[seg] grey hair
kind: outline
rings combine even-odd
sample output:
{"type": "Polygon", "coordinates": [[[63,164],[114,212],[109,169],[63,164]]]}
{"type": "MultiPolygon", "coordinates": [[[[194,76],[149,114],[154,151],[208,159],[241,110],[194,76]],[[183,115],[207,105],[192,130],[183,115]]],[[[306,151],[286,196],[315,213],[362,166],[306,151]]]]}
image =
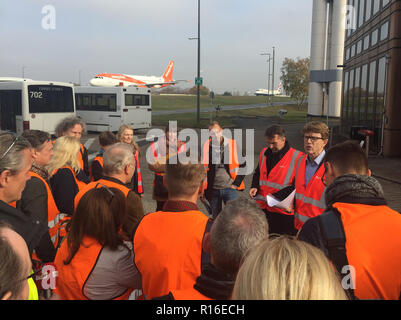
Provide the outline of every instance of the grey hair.
{"type": "Polygon", "coordinates": [[[257,245],[269,236],[267,220],[264,213],[256,202],[248,199],[238,199],[227,202],[224,208],[217,217],[212,227],[210,236],[211,244],[211,254],[213,257],[214,265],[219,269],[227,273],[235,275],[238,271],[241,263],[249,250],[257,245]]]}
{"type": "Polygon", "coordinates": [[[57,137],[61,137],[64,133],[78,124],[81,125],[82,129],[82,134],[86,134],[86,125],[84,121],[80,118],[75,116],[70,116],[72,117],[67,117],[61,120],[57,125],[55,129],[55,134],[57,137]]]}
{"type": "Polygon", "coordinates": [[[108,175],[113,174],[119,174],[123,172],[124,168],[132,163],[134,155],[134,146],[124,143],[116,143],[106,149],[103,156],[103,170],[104,174],[108,175]]]}
{"type": "Polygon", "coordinates": [[[4,133],[0,133],[0,157],[4,157],[0,161],[0,171],[9,170],[14,174],[19,172],[24,169],[26,165],[25,161],[21,161],[21,152],[27,149],[31,149],[31,145],[28,140],[22,137],[18,137],[15,142],[16,137],[11,133],[4,133]],[[8,150],[13,143],[15,144],[8,150]]]}

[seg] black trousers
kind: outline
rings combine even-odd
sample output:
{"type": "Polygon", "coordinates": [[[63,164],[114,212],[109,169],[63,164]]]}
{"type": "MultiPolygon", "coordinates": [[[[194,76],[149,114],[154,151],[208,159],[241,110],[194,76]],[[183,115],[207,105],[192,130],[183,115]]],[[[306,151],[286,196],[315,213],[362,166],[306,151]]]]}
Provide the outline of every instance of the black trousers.
{"type": "Polygon", "coordinates": [[[270,212],[266,210],[262,210],[265,212],[267,221],[268,221],[269,227],[269,234],[274,234],[272,233],[283,235],[288,235],[295,236],[297,232],[297,231],[294,227],[294,215],[287,215],[279,213],[274,212],[270,212]]]}

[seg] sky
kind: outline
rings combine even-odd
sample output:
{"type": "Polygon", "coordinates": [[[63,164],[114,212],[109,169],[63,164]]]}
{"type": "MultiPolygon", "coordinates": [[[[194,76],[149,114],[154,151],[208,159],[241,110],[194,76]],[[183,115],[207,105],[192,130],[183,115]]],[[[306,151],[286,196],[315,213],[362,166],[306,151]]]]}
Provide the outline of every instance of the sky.
{"type": "MultiPolygon", "coordinates": [[[[193,80],[192,84],[179,85],[186,88],[192,86],[197,73],[197,41],[188,38],[197,37],[198,17],[198,0],[24,0],[0,0],[0,77],[7,76],[21,77],[23,70],[26,77],[38,80],[62,81],[88,84],[90,79],[97,74],[103,72],[161,76],[170,60],[175,60],[174,79],[193,80]],[[51,5],[54,11],[46,11],[46,5],[51,5]]],[[[281,65],[284,58],[304,58],[310,55],[311,22],[312,18],[312,0],[201,0],[201,75],[204,85],[217,93],[229,92],[253,92],[259,88],[267,88],[268,63],[262,53],[272,53],[274,45],[276,51],[275,74],[275,88],[279,82],[281,65]]]]}

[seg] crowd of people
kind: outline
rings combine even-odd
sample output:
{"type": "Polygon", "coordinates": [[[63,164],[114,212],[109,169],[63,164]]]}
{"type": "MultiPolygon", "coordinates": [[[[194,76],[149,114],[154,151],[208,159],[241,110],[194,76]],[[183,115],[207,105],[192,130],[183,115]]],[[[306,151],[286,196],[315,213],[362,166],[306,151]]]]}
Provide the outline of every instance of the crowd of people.
{"type": "Polygon", "coordinates": [[[246,189],[243,170],[248,164],[242,158],[236,140],[225,136],[218,122],[209,124],[209,139],[201,146],[202,158],[178,157],[189,149],[185,141],[180,141],[174,131],[166,128],[165,135],[149,145],[151,157],[147,168],[154,173],[152,198],[155,202],[156,212],[144,212],[143,201],[144,188],[139,160],[141,151],[134,139],[134,130],[128,125],[121,126],[117,134],[105,131],[98,136],[100,151],[90,164],[87,150],[80,140],[87,128],[80,118],[68,117],[57,125],[54,140],[48,133],[29,129],[19,136],[6,132],[0,133],[0,299],[120,300],[135,299],[174,300],[300,300],[401,299],[401,214],[388,207],[380,183],[371,176],[365,153],[357,143],[348,141],[326,148],[330,132],[326,124],[315,121],[307,123],[302,130],[304,151],[297,150],[290,146],[284,129],[276,124],[268,127],[265,133],[266,145],[261,149],[247,197],[239,197],[237,193],[246,189]],[[208,212],[202,212],[198,206],[198,199],[207,204],[208,212]]]}

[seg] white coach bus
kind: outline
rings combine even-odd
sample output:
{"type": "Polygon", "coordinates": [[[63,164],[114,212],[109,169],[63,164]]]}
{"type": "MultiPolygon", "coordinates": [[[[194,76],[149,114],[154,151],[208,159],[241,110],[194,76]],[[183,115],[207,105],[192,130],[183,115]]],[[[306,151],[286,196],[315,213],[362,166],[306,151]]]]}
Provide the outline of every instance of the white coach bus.
{"type": "Polygon", "coordinates": [[[75,105],[73,85],[68,83],[48,81],[38,81],[29,79],[15,78],[0,78],[0,130],[6,130],[20,134],[25,130],[32,129],[45,131],[51,134],[55,133],[55,127],[60,120],[66,117],[75,115],[75,105]]]}
{"type": "Polygon", "coordinates": [[[94,131],[98,132],[105,131],[117,131],[122,124],[130,125],[134,129],[143,129],[151,127],[151,116],[152,112],[151,101],[151,91],[147,88],[115,86],[117,87],[85,87],[78,86],[74,87],[77,112],[77,116],[81,118],[86,122],[88,131],[94,131]]]}

